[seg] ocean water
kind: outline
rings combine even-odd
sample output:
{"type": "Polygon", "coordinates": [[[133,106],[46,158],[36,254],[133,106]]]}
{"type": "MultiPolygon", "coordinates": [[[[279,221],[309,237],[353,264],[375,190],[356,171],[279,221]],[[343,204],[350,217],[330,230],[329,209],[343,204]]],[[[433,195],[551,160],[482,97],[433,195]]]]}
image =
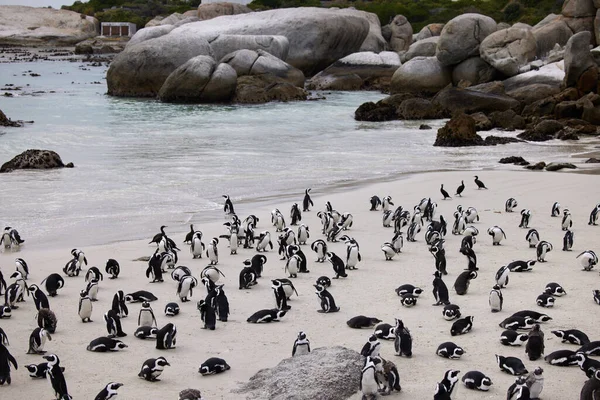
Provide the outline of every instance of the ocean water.
{"type": "MultiPolygon", "coordinates": [[[[251,106],[163,104],[154,100],[114,98],[106,95],[105,65],[94,67],[77,62],[47,62],[1,64],[0,87],[10,84],[24,88],[12,97],[0,97],[0,107],[10,118],[36,121],[23,128],[0,128],[0,163],[29,148],[50,149],[58,152],[65,163],[73,162],[77,168],[48,171],[21,171],[0,175],[0,225],[17,227],[24,237],[40,246],[63,244],[80,246],[151,237],[162,223],[172,231],[185,231],[187,224],[222,218],[222,194],[229,194],[235,202],[263,202],[278,198],[301,200],[305,188],[312,187],[314,193],[335,190],[343,186],[397,178],[408,173],[437,170],[506,168],[496,162],[506,155],[526,155],[534,160],[564,160],[573,152],[583,151],[587,146],[582,143],[571,145],[556,141],[540,144],[521,144],[476,148],[438,148],[432,146],[437,130],[445,121],[394,121],[379,123],[356,122],[353,118],[354,110],[363,102],[380,100],[384,95],[374,92],[326,92],[324,100],[251,106]],[[418,130],[422,122],[432,125],[433,130],[418,130]]],[[[489,132],[498,135],[515,135],[515,132],[489,132]]]]}

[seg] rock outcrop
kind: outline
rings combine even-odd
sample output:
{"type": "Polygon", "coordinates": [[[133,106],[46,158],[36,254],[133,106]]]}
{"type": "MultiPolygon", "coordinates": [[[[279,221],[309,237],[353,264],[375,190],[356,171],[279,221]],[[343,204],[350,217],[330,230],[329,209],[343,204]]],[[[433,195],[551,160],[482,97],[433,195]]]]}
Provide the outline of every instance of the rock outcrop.
{"type": "Polygon", "coordinates": [[[598,79],[598,67],[591,54],[589,48],[592,36],[588,31],[578,33],[570,38],[565,49],[565,57],[564,61],[565,73],[564,83],[565,87],[576,87],[581,95],[593,91],[597,91],[598,79]]]}
{"type": "Polygon", "coordinates": [[[403,51],[407,51],[412,43],[413,30],[411,25],[407,18],[402,15],[396,15],[390,24],[391,36],[389,40],[390,48],[394,51],[398,52],[403,51]]]}
{"type": "Polygon", "coordinates": [[[484,145],[484,140],[476,132],[475,123],[474,119],[465,114],[461,113],[452,117],[443,127],[438,130],[434,146],[452,147],[475,146],[479,146],[484,145]]]}
{"type": "Polygon", "coordinates": [[[391,93],[398,93],[407,92],[412,93],[417,93],[434,94],[452,82],[451,72],[449,68],[443,66],[436,57],[416,57],[401,65],[396,71],[392,77],[391,84],[391,93]]]}
{"type": "Polygon", "coordinates": [[[99,22],[94,18],[66,10],[58,10],[50,8],[38,8],[23,6],[0,6],[0,44],[33,45],[72,45],[97,35],[96,27],[99,22]]]}
{"type": "Polygon", "coordinates": [[[447,66],[454,65],[472,56],[479,55],[479,47],[482,41],[489,35],[496,31],[497,27],[496,22],[491,18],[480,14],[468,13],[456,17],[449,21],[444,27],[440,35],[436,52],[436,56],[442,65],[447,66]]]}
{"type": "Polygon", "coordinates": [[[550,15],[533,27],[532,32],[536,40],[536,50],[538,58],[544,57],[557,45],[564,46],[573,34],[573,32],[565,22],[562,17],[551,13],[550,15]]]}
{"type": "Polygon", "coordinates": [[[238,77],[236,89],[232,102],[242,104],[256,104],[274,101],[282,101],[280,102],[307,100],[308,94],[305,90],[283,79],[271,74],[262,74],[258,75],[247,75],[238,77]]]}
{"type": "Polygon", "coordinates": [[[251,398],[276,400],[299,399],[315,399],[346,400],[359,390],[363,358],[355,351],[339,346],[325,348],[318,348],[306,355],[284,359],[275,367],[258,371],[250,380],[233,392],[251,398]],[[299,375],[303,379],[298,379],[299,375]]]}
{"type": "Polygon", "coordinates": [[[477,85],[493,81],[497,74],[497,71],[489,64],[480,57],[470,57],[455,66],[452,71],[452,80],[454,85],[458,85],[462,82],[471,85],[477,85]]]}
{"type": "Polygon", "coordinates": [[[436,51],[437,47],[437,43],[439,39],[439,36],[436,36],[428,38],[412,43],[406,52],[402,57],[402,62],[406,62],[411,59],[417,57],[431,57],[435,56],[436,51]]]}
{"type": "Polygon", "coordinates": [[[66,166],[56,152],[49,150],[45,150],[29,149],[18,155],[9,161],[3,164],[0,168],[0,173],[5,173],[20,169],[45,169],[62,168],[66,166]]]}
{"type": "Polygon", "coordinates": [[[467,89],[463,89],[449,86],[440,91],[433,99],[433,103],[443,109],[448,110],[453,113],[459,112],[470,113],[482,112],[486,113],[490,113],[494,111],[505,111],[511,109],[519,109],[520,103],[509,96],[475,91],[467,89]]]}
{"type": "Polygon", "coordinates": [[[7,127],[22,127],[23,123],[18,121],[14,121],[7,117],[1,109],[0,112],[0,126],[7,127]]]}
{"type": "Polygon", "coordinates": [[[417,35],[416,38],[417,42],[418,41],[432,37],[440,36],[442,30],[444,26],[444,24],[440,23],[434,23],[426,26],[421,29],[417,35]]]}
{"type": "Polygon", "coordinates": [[[262,50],[251,50],[246,49],[242,50],[238,50],[223,57],[219,62],[228,64],[234,69],[238,76],[251,75],[271,74],[299,87],[304,87],[305,78],[302,72],[269,53],[262,50]]]}
{"type": "Polygon", "coordinates": [[[224,2],[215,3],[201,4],[198,6],[197,15],[198,19],[203,20],[207,20],[215,18],[220,16],[227,15],[232,15],[243,14],[252,12],[252,9],[243,4],[224,2]]]}
{"type": "Polygon", "coordinates": [[[480,54],[482,59],[507,76],[513,76],[518,74],[519,68],[536,57],[536,40],[530,29],[509,28],[494,32],[485,38],[480,45],[480,54]]]}

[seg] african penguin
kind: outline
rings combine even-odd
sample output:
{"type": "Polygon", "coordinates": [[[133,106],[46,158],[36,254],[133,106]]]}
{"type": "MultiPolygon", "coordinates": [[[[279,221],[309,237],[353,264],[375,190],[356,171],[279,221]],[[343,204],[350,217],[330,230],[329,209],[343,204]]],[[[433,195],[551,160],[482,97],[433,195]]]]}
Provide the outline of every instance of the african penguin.
{"type": "Polygon", "coordinates": [[[53,389],[55,393],[57,399],[71,399],[71,397],[68,393],[67,384],[63,374],[63,371],[60,365],[60,361],[57,355],[53,354],[43,356],[43,358],[47,360],[47,376],[51,383],[53,389]]]}
{"type": "Polygon", "coordinates": [[[395,355],[400,356],[412,357],[412,337],[410,331],[405,326],[401,319],[395,319],[396,324],[394,328],[395,338],[394,343],[395,355]]]}
{"type": "Polygon", "coordinates": [[[252,323],[262,323],[279,322],[280,318],[282,318],[288,312],[284,310],[272,309],[264,309],[256,312],[247,319],[247,322],[252,323]]]}
{"type": "Polygon", "coordinates": [[[310,353],[310,342],[307,338],[307,335],[302,331],[300,331],[295,341],[293,346],[292,357],[297,356],[304,355],[310,353]]]}
{"type": "Polygon", "coordinates": [[[500,355],[496,355],[496,360],[498,365],[501,370],[507,373],[514,375],[523,375],[528,373],[528,372],[523,363],[519,358],[513,357],[505,357],[500,355]]]}
{"type": "Polygon", "coordinates": [[[494,313],[502,311],[503,303],[503,294],[502,294],[500,285],[494,285],[489,295],[489,303],[491,310],[492,313],[494,313]]]}
{"type": "Polygon", "coordinates": [[[437,347],[436,354],[441,357],[452,359],[458,359],[465,353],[464,349],[452,342],[444,342],[437,347]]]}
{"type": "Polygon", "coordinates": [[[94,400],[107,400],[115,398],[118,395],[117,390],[124,384],[115,382],[110,382],[97,394],[94,400]]]}
{"type": "Polygon", "coordinates": [[[316,288],[316,293],[320,301],[321,309],[317,312],[323,313],[327,313],[338,312],[340,309],[336,304],[334,299],[330,292],[326,288],[322,286],[317,284],[318,285],[312,285],[316,288]]]}
{"type": "Polygon", "coordinates": [[[82,290],[80,293],[80,297],[78,307],[78,312],[79,316],[84,323],[88,322],[92,322],[91,317],[92,311],[93,309],[92,302],[88,295],[88,291],[82,290]]]}
{"type": "Polygon", "coordinates": [[[176,340],[177,330],[173,323],[169,323],[157,331],[156,338],[156,349],[166,350],[169,349],[174,349],[176,344],[176,340]]]}
{"type": "Polygon", "coordinates": [[[138,375],[139,377],[151,382],[159,381],[158,377],[162,374],[165,366],[170,366],[167,360],[163,357],[149,359],[144,362],[138,375]]]}
{"type": "Polygon", "coordinates": [[[138,317],[138,326],[157,326],[156,319],[154,315],[153,310],[149,302],[144,301],[139,312],[138,317]]]}
{"type": "Polygon", "coordinates": [[[38,327],[33,330],[29,338],[29,348],[27,354],[44,354],[47,352],[43,350],[46,340],[51,341],[52,339],[49,333],[46,329],[38,327]]]}
{"type": "Polygon", "coordinates": [[[204,376],[216,374],[221,373],[230,369],[230,367],[224,359],[212,357],[202,363],[199,369],[199,373],[204,376]]]}
{"type": "Polygon", "coordinates": [[[119,340],[113,338],[105,337],[98,337],[90,342],[86,349],[87,351],[96,352],[115,352],[129,347],[126,344],[119,340]]]}
{"type": "Polygon", "coordinates": [[[450,331],[451,335],[454,336],[465,334],[472,330],[474,317],[472,316],[468,316],[461,319],[456,320],[453,324],[450,331]]]}
{"type": "Polygon", "coordinates": [[[491,379],[481,372],[477,371],[470,371],[465,373],[461,379],[463,383],[466,387],[470,389],[484,391],[488,391],[493,384],[491,379]]]}

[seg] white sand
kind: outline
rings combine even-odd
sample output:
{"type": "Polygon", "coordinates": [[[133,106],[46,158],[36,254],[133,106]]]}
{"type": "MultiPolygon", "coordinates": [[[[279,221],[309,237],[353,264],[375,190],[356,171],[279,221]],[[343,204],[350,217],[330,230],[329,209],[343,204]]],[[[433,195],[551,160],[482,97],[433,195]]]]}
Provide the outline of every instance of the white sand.
{"type": "MultiPolygon", "coordinates": [[[[419,174],[397,182],[382,183],[326,196],[313,189],[314,209],[302,217],[311,229],[310,242],[321,237],[317,213],[328,199],[339,212],[352,212],[356,224],[348,233],[359,242],[363,259],[357,271],[349,271],[349,277],[335,281],[330,289],[342,311],[334,314],[317,314],[319,306],[312,284],[319,275],[333,276],[330,263],[318,264],[308,245],[303,249],[309,260],[310,274],[301,274],[294,282],[301,296],[291,298],[292,309],[282,322],[262,325],[247,324],[246,318],[258,309],[275,307],[269,279],[285,277],[276,249],[270,252],[263,277],[252,290],[238,290],[238,274],[244,261],[256,252],[242,249],[233,256],[221,242],[219,267],[226,276],[224,283],[231,307],[230,321],[218,324],[216,332],[203,330],[195,302],[205,296],[205,289],[199,287],[189,303],[181,304],[182,314],[171,319],[163,315],[164,304],[177,299],[175,283],[166,274],[164,283],[150,284],[144,274],[147,263],[130,261],[151,254],[155,248],[146,241],[127,242],[83,249],[90,263],[104,270],[105,259],[116,258],[124,269],[119,279],[101,281],[99,301],[94,304],[93,323],[83,324],[77,314],[78,292],[84,288],[84,277],[65,278],[66,286],[50,303],[58,318],[58,329],[45,349],[59,355],[73,399],[92,399],[109,380],[126,384],[119,390],[120,398],[131,400],[154,398],[175,399],[182,388],[199,388],[206,399],[236,399],[230,390],[262,368],[275,366],[281,359],[290,356],[296,333],[306,331],[313,347],[341,345],[360,351],[371,331],[351,330],[344,322],[359,313],[393,323],[395,317],[402,318],[414,337],[413,359],[393,357],[393,342],[383,342],[382,355],[394,361],[400,370],[403,392],[390,398],[431,399],[434,387],[446,369],[479,370],[490,376],[495,383],[489,393],[470,391],[460,384],[454,399],[503,399],[514,378],[498,370],[493,354],[520,357],[531,371],[539,364],[545,369],[544,400],[576,398],[586,378],[578,367],[564,368],[550,366],[542,360],[529,362],[524,347],[507,348],[499,343],[499,321],[524,308],[547,313],[555,319],[541,326],[546,335],[546,354],[559,349],[577,350],[575,345],[563,345],[549,330],[560,328],[578,328],[589,334],[591,340],[598,340],[597,326],[599,307],[592,300],[591,289],[600,288],[598,272],[583,272],[574,257],[584,249],[598,250],[600,227],[587,226],[589,212],[600,199],[597,176],[546,172],[478,172],[490,190],[475,190],[472,171],[419,174]],[[369,212],[369,198],[373,195],[391,195],[395,204],[410,210],[424,197],[431,196],[438,204],[438,215],[443,214],[449,223],[446,245],[449,275],[444,279],[451,292],[451,301],[461,306],[464,315],[475,315],[474,331],[452,339],[449,332],[451,324],[441,318],[442,307],[432,307],[431,285],[434,262],[420,233],[417,243],[405,243],[405,249],[392,261],[386,262],[379,246],[393,236],[392,228],[382,228],[380,212],[369,212]],[[120,289],[125,291],[150,290],[160,299],[152,304],[160,326],[172,321],[178,327],[177,349],[165,351],[155,350],[153,341],[142,341],[133,336],[140,304],[130,305],[130,316],[123,321],[128,349],[114,354],[92,353],[84,350],[91,339],[107,334],[102,316],[110,307],[113,294],[120,289]],[[493,315],[488,308],[488,296],[497,268],[513,260],[536,258],[524,238],[527,230],[518,228],[521,208],[532,209],[531,226],[555,246],[544,264],[537,263],[532,273],[511,273],[509,286],[504,290],[504,311],[493,315]],[[458,252],[461,238],[450,234],[453,212],[458,204],[476,207],[482,220],[475,224],[481,231],[475,249],[480,270],[467,295],[458,297],[452,289],[455,278],[467,266],[467,259],[458,252]],[[575,244],[572,252],[561,252],[563,233],[560,228],[560,218],[550,218],[550,209],[555,200],[571,210],[574,222],[575,244]],[[144,359],[162,355],[171,363],[157,383],[146,382],[136,376],[144,359]],[[534,303],[548,281],[562,283],[569,295],[557,299],[554,309],[542,309],[534,303]],[[416,307],[403,308],[393,289],[408,282],[425,289],[416,307]],[[204,378],[197,373],[199,365],[210,356],[223,357],[233,368],[224,374],[204,378]],[[467,351],[461,360],[451,361],[434,355],[438,344],[453,340],[467,351]],[[439,190],[440,182],[452,193],[463,178],[467,186],[463,197],[442,202],[439,190]],[[493,246],[485,230],[494,225],[500,225],[508,235],[502,246],[493,246]],[[520,202],[516,213],[504,213],[504,202],[511,196],[520,202]]],[[[0,320],[0,326],[9,334],[10,350],[20,363],[10,387],[0,387],[0,399],[50,399],[53,393],[48,381],[30,379],[24,365],[44,361],[40,356],[26,355],[28,335],[36,327],[34,305],[30,296],[8,320],[0,320]]],[[[40,283],[49,273],[61,271],[72,247],[50,251],[37,251],[34,243],[27,243],[19,253],[0,253],[0,266],[7,279],[14,269],[13,258],[23,257],[32,269],[29,283],[40,283]]],[[[261,218],[257,231],[268,230],[277,238],[270,221],[270,210],[277,206],[288,218],[290,203],[282,203],[254,210],[240,204],[236,210],[242,219],[252,212],[261,218]]],[[[206,259],[192,260],[186,245],[181,244],[180,264],[189,266],[196,277],[207,263],[206,259]]],[[[225,233],[224,227],[217,223],[195,227],[204,231],[205,243],[212,237],[225,233]]],[[[161,221],[148,221],[148,238],[158,231],[161,221]]],[[[333,243],[331,249],[342,256],[346,252],[344,243],[333,243]]],[[[185,233],[176,234],[166,230],[180,244],[185,233]]]]}

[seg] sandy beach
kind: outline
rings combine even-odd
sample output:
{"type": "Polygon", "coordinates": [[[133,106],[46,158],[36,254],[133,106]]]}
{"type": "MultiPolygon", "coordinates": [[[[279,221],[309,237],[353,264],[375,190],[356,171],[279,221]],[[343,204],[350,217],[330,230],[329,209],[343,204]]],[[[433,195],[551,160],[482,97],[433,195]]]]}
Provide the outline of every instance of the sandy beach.
{"type": "MultiPolygon", "coordinates": [[[[176,296],[176,285],[167,273],[164,283],[150,283],[144,274],[148,263],[132,260],[152,254],[155,247],[147,243],[158,230],[162,221],[147,221],[147,240],[83,248],[90,265],[103,269],[107,258],[118,259],[123,270],[118,279],[100,281],[99,301],[95,302],[91,323],[83,324],[77,314],[79,291],[85,287],[83,274],[73,278],[65,277],[65,287],[49,302],[58,319],[58,329],[44,349],[59,356],[73,399],[91,399],[110,381],[123,382],[119,398],[133,400],[153,398],[175,399],[182,388],[200,388],[205,399],[240,399],[230,391],[262,368],[272,367],[290,355],[297,331],[305,330],[313,348],[340,345],[359,351],[372,331],[348,329],[346,320],[360,314],[376,317],[390,324],[400,317],[413,334],[413,358],[394,357],[393,342],[383,341],[381,355],[395,362],[401,375],[402,392],[389,398],[432,399],[434,387],[447,369],[478,370],[491,377],[494,384],[488,393],[467,390],[460,382],[452,399],[505,399],[508,386],[516,379],[498,369],[494,354],[520,357],[531,372],[537,365],[544,367],[545,387],[541,397],[546,400],[576,399],[586,378],[578,367],[563,368],[551,366],[542,360],[528,361],[524,347],[505,347],[498,342],[502,330],[497,324],[516,311],[529,309],[549,314],[554,320],[541,325],[546,337],[546,354],[559,349],[577,350],[577,346],[561,343],[550,330],[578,328],[597,341],[598,305],[593,302],[591,289],[600,289],[598,271],[584,272],[575,258],[582,250],[598,250],[600,226],[587,225],[590,210],[600,201],[600,188],[595,175],[520,171],[464,171],[418,174],[396,181],[371,185],[334,194],[325,194],[313,187],[314,208],[301,216],[312,232],[309,243],[323,236],[317,214],[329,200],[337,211],[353,213],[354,225],[347,233],[358,241],[363,259],[356,271],[348,271],[348,278],[335,279],[330,290],[341,309],[339,313],[321,314],[312,283],[321,275],[334,276],[330,263],[315,263],[315,253],[306,245],[303,249],[309,261],[310,274],[301,274],[293,281],[300,295],[289,302],[292,308],[280,323],[250,324],[245,320],[257,310],[275,307],[270,279],[285,277],[284,265],[275,249],[266,253],[268,260],[260,283],[249,290],[238,290],[238,275],[244,260],[255,255],[255,250],[241,249],[233,256],[221,239],[219,265],[231,309],[230,322],[218,323],[215,331],[204,330],[195,303],[206,295],[203,286],[196,289],[190,302],[182,304],[176,296]],[[450,300],[461,307],[463,316],[474,315],[474,331],[462,336],[450,337],[451,322],[445,321],[431,294],[434,261],[423,239],[424,228],[415,243],[405,242],[405,248],[391,261],[386,261],[379,246],[393,237],[393,228],[382,228],[381,211],[369,212],[369,198],[373,195],[391,195],[395,204],[410,210],[424,197],[430,197],[439,204],[436,219],[442,214],[449,223],[446,247],[449,274],[443,279],[450,290],[450,300]],[[177,349],[156,351],[153,341],[134,338],[140,304],[131,304],[129,317],[122,320],[128,348],[116,353],[93,353],[85,350],[90,340],[107,334],[102,315],[110,309],[115,291],[149,290],[160,299],[152,304],[159,328],[171,321],[178,327],[177,349]],[[504,291],[504,311],[492,315],[487,302],[497,269],[513,260],[535,259],[535,252],[525,240],[526,229],[518,228],[522,208],[532,210],[531,228],[539,230],[542,239],[555,245],[544,264],[538,262],[530,273],[511,273],[508,287],[504,291]],[[457,296],[452,287],[457,276],[467,267],[467,260],[459,251],[461,237],[449,233],[457,205],[476,207],[481,219],[474,224],[480,231],[475,249],[478,259],[479,275],[465,296],[457,296]],[[574,251],[562,252],[561,218],[552,218],[549,213],[555,200],[573,213],[574,251]],[[171,364],[155,384],[136,377],[144,360],[163,355],[171,364]],[[542,309],[534,301],[548,282],[559,282],[569,294],[556,300],[555,308],[542,309]],[[415,308],[403,308],[393,289],[408,282],[424,289],[415,308]],[[231,366],[231,370],[217,376],[203,377],[197,372],[201,363],[209,357],[223,357],[231,366]],[[443,359],[434,354],[438,344],[452,340],[467,351],[460,360],[443,359]],[[502,227],[508,236],[501,246],[494,246],[486,230],[495,225],[502,227]],[[462,179],[466,184],[463,196],[443,201],[438,188],[442,182],[452,195],[462,179]],[[163,315],[166,302],[180,302],[181,314],[173,318],[163,315]],[[505,213],[503,204],[511,196],[520,203],[514,213],[505,213]],[[472,179],[477,173],[490,190],[477,190],[472,179]]],[[[39,355],[27,355],[29,333],[36,327],[34,302],[29,296],[9,318],[0,321],[10,340],[9,349],[20,365],[13,373],[12,385],[0,387],[1,399],[52,398],[53,392],[47,380],[31,380],[24,365],[44,361],[39,355]]],[[[27,284],[40,283],[49,273],[61,272],[77,242],[68,247],[42,251],[27,241],[19,252],[1,252],[0,267],[9,285],[15,257],[25,258],[32,272],[27,284]]],[[[243,204],[235,209],[241,219],[252,213],[260,218],[256,231],[269,230],[276,241],[275,229],[270,222],[270,210],[280,208],[289,224],[289,201],[253,208],[243,204]]],[[[205,257],[193,260],[183,240],[186,233],[165,229],[181,248],[179,265],[189,266],[196,278],[208,262],[205,257]]],[[[222,223],[229,220],[223,215],[223,221],[194,227],[203,231],[205,244],[213,237],[226,233],[222,223]]],[[[331,251],[345,255],[345,244],[341,242],[329,244],[331,251]]],[[[299,192],[297,202],[301,203],[303,194],[299,192]]]]}

